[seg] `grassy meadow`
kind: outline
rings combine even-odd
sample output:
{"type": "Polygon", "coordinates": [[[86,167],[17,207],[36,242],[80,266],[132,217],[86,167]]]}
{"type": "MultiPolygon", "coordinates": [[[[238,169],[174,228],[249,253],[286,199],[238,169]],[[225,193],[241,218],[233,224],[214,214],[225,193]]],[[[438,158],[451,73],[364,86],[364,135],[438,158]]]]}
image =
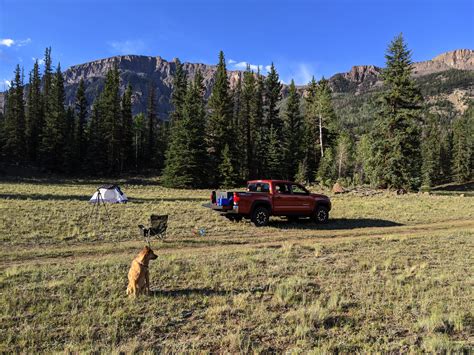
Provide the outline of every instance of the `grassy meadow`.
{"type": "Polygon", "coordinates": [[[104,213],[91,217],[91,207],[87,201],[101,182],[28,180],[19,182],[0,182],[0,352],[118,352],[151,351],[174,352],[191,351],[228,352],[396,352],[403,351],[458,352],[474,350],[474,198],[465,196],[411,194],[398,196],[385,192],[370,196],[348,194],[332,196],[333,206],[330,223],[322,226],[307,222],[297,224],[274,218],[268,227],[257,229],[248,222],[232,223],[200,205],[208,201],[210,190],[167,190],[152,180],[127,180],[119,184],[131,200],[125,205],[107,205],[110,223],[104,213]],[[131,261],[143,246],[137,225],[146,224],[151,213],[169,214],[168,237],[165,242],[152,241],[152,247],[159,256],[150,266],[152,295],[133,300],[126,297],[127,274],[131,261]],[[196,229],[206,229],[205,236],[197,236],[196,229]]]}

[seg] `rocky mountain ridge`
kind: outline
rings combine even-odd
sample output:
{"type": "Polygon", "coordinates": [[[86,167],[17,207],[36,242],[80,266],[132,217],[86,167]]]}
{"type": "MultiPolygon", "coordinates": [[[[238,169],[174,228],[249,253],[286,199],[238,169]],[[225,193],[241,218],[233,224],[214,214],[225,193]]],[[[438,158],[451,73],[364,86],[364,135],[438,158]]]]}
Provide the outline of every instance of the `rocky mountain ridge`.
{"type": "MultiPolygon", "coordinates": [[[[168,61],[159,56],[124,55],[106,58],[70,67],[64,73],[67,105],[73,103],[78,84],[82,78],[86,85],[86,94],[89,104],[92,104],[94,99],[103,88],[107,71],[117,64],[120,70],[121,82],[121,90],[125,90],[126,84],[131,83],[133,90],[133,113],[144,112],[150,85],[155,85],[158,113],[161,119],[166,119],[171,106],[170,101],[172,87],[173,75],[176,69],[176,59],[168,61]]],[[[346,93],[358,95],[382,84],[381,78],[382,68],[372,65],[355,65],[348,72],[336,74],[329,78],[330,85],[335,93],[346,93]]],[[[418,77],[453,69],[474,71],[474,50],[466,49],[460,49],[443,53],[430,60],[413,63],[413,76],[418,77]]],[[[203,75],[207,97],[214,82],[215,65],[184,62],[184,68],[191,80],[199,69],[203,75]]],[[[229,71],[230,86],[234,87],[237,82],[243,75],[243,71],[229,71]]],[[[4,96],[0,93],[0,103],[4,96]]],[[[299,89],[304,92],[304,85],[299,89]]],[[[285,85],[284,95],[287,89],[285,85]]]]}

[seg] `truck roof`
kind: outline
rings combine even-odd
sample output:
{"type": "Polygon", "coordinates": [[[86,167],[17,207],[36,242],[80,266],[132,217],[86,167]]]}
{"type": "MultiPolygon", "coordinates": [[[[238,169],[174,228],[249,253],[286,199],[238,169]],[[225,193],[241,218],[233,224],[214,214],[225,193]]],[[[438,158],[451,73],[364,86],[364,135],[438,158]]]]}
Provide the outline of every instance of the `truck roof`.
{"type": "Polygon", "coordinates": [[[291,184],[296,182],[294,182],[289,180],[285,180],[267,179],[264,179],[260,180],[251,180],[247,182],[247,184],[252,183],[286,183],[291,184]]]}

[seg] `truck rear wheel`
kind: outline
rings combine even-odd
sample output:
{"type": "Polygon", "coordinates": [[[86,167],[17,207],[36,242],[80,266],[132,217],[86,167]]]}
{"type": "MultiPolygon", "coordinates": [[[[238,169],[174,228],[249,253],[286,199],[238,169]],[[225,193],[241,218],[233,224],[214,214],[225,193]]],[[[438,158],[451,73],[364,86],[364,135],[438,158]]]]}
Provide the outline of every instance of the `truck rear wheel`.
{"type": "Polygon", "coordinates": [[[268,209],[265,207],[256,207],[253,212],[251,219],[255,226],[258,227],[267,226],[269,221],[269,214],[270,216],[268,209]]]}
{"type": "Polygon", "coordinates": [[[321,206],[319,208],[318,206],[313,216],[313,219],[316,223],[320,224],[324,224],[328,222],[329,216],[329,211],[327,207],[321,206]]]}

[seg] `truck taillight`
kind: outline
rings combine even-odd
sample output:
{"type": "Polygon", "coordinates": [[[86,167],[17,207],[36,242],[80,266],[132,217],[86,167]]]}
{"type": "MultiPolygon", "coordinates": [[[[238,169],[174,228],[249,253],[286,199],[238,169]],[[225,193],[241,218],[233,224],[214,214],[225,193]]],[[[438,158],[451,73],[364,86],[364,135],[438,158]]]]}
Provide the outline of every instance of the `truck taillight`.
{"type": "Polygon", "coordinates": [[[234,192],[233,195],[233,197],[234,205],[238,205],[239,201],[240,201],[240,197],[239,197],[238,193],[234,192]]]}

